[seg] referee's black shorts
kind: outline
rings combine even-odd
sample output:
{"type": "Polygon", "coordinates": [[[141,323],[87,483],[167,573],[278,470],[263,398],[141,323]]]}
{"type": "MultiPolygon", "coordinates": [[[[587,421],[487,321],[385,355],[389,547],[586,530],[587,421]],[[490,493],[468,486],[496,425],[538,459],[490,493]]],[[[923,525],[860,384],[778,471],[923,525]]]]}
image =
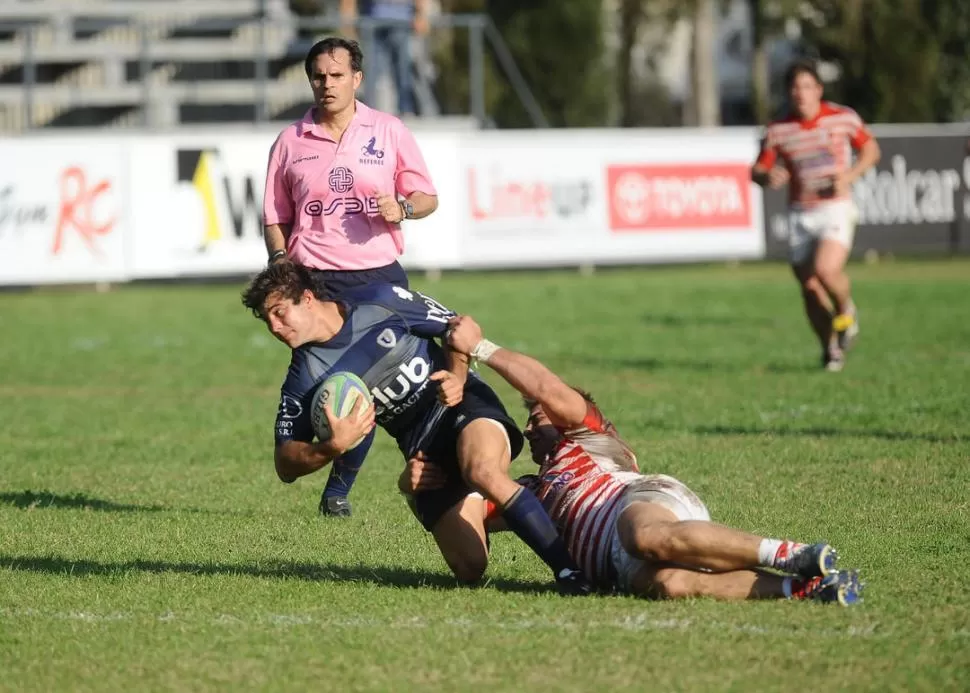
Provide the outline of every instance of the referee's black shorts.
{"type": "Polygon", "coordinates": [[[377,268],[360,270],[325,270],[311,269],[311,274],[315,280],[322,283],[327,292],[331,295],[335,295],[352,288],[368,285],[389,283],[407,289],[409,285],[405,269],[396,261],[386,266],[377,268]]]}

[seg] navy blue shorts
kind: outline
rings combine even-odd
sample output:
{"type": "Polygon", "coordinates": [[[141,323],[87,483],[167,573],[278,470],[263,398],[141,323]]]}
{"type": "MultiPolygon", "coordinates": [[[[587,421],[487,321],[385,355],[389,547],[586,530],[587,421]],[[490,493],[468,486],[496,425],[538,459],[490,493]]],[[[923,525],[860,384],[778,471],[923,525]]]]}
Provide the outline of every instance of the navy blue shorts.
{"type": "Polygon", "coordinates": [[[446,512],[464,499],[472,490],[464,481],[459,470],[457,452],[458,437],[465,426],[477,419],[493,419],[506,427],[511,445],[511,459],[515,459],[523,449],[524,438],[516,423],[508,414],[501,401],[485,382],[470,378],[466,385],[462,402],[457,406],[449,409],[424,453],[428,460],[443,468],[450,477],[449,483],[442,488],[415,494],[413,506],[416,515],[426,530],[430,531],[446,512]]]}
{"type": "Polygon", "coordinates": [[[409,286],[407,274],[401,265],[396,261],[389,265],[377,268],[361,270],[325,270],[311,269],[311,274],[315,281],[322,282],[323,286],[331,296],[352,288],[368,285],[389,283],[407,289],[409,286]]]}

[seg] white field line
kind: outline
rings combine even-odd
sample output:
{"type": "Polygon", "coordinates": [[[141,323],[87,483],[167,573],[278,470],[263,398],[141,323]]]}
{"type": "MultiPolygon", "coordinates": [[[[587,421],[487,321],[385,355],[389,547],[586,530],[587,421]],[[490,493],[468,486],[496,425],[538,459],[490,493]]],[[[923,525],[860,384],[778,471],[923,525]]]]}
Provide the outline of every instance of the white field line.
{"type": "MultiPolygon", "coordinates": [[[[310,626],[317,628],[353,630],[359,629],[412,630],[447,627],[459,630],[479,630],[483,625],[481,620],[466,618],[431,619],[423,617],[378,618],[372,617],[330,617],[300,613],[202,614],[167,612],[161,614],[128,612],[48,611],[33,609],[0,609],[0,621],[32,620],[53,621],[71,621],[95,624],[130,621],[150,621],[154,622],[221,626],[229,628],[265,627],[288,628],[310,626]]],[[[789,628],[685,618],[657,619],[640,613],[617,619],[517,619],[489,622],[488,628],[511,631],[571,631],[578,632],[599,629],[633,632],[706,631],[779,638],[830,637],[852,639],[878,639],[895,637],[895,632],[880,627],[878,623],[826,628],[789,628]]],[[[970,629],[962,628],[947,633],[935,633],[934,637],[946,639],[970,638],[970,629]]]]}

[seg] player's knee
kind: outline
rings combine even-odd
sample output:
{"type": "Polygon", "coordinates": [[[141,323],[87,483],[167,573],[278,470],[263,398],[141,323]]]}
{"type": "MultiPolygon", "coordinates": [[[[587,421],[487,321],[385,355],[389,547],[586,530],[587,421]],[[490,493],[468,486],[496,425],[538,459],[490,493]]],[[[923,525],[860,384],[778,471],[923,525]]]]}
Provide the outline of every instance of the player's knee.
{"type": "Polygon", "coordinates": [[[829,269],[825,267],[816,267],[816,276],[820,285],[823,286],[830,284],[835,274],[829,269]]]}
{"type": "Polygon", "coordinates": [[[507,473],[498,465],[483,459],[473,459],[462,465],[462,472],[466,482],[472,487],[488,497],[495,495],[490,492],[499,483],[507,477],[507,473]]]}
{"type": "Polygon", "coordinates": [[[816,267],[815,273],[821,286],[828,286],[838,282],[843,273],[841,267],[835,264],[821,264],[816,267]]]}
{"type": "Polygon", "coordinates": [[[468,584],[473,584],[479,582],[483,577],[488,565],[488,556],[483,552],[464,552],[445,557],[450,569],[458,581],[468,584]]]}
{"type": "Polygon", "coordinates": [[[644,560],[652,562],[662,562],[672,560],[677,554],[676,538],[673,531],[674,522],[653,522],[635,527],[630,535],[629,534],[624,542],[624,537],[621,533],[621,539],[628,551],[644,560]]]}
{"type": "Polygon", "coordinates": [[[665,599],[682,599],[701,595],[695,576],[689,571],[672,568],[658,570],[654,576],[655,592],[658,597],[665,599]]]}
{"type": "Polygon", "coordinates": [[[803,294],[810,295],[816,295],[824,291],[824,287],[819,277],[816,273],[814,273],[807,276],[801,277],[799,281],[803,294]]]}

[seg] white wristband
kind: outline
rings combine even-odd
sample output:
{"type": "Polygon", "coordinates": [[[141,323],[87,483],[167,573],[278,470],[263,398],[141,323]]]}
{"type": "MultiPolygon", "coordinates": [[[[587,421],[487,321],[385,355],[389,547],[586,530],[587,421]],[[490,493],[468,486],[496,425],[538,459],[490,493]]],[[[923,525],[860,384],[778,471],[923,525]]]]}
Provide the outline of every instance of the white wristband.
{"type": "Polygon", "coordinates": [[[482,339],[474,348],[469,355],[473,358],[483,363],[488,363],[489,359],[502,347],[486,339],[482,339]]]}

